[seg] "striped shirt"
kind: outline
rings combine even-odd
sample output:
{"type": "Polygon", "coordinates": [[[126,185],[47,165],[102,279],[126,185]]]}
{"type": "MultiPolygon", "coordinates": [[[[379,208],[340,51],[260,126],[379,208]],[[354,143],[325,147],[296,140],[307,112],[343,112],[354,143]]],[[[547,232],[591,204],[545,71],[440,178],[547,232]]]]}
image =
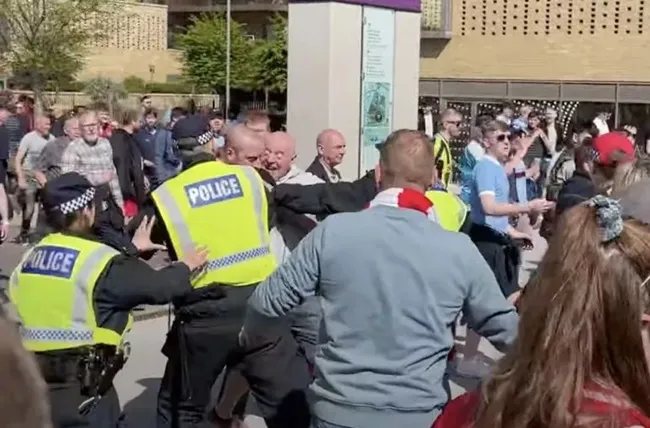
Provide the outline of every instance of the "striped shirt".
{"type": "Polygon", "coordinates": [[[97,186],[108,183],[112,194],[115,201],[120,208],[123,208],[123,199],[119,182],[115,166],[113,160],[113,153],[111,144],[107,139],[99,137],[95,144],[89,144],[81,138],[74,140],[68,145],[63,154],[61,162],[61,173],[76,172],[87,178],[93,186],[97,186]]]}

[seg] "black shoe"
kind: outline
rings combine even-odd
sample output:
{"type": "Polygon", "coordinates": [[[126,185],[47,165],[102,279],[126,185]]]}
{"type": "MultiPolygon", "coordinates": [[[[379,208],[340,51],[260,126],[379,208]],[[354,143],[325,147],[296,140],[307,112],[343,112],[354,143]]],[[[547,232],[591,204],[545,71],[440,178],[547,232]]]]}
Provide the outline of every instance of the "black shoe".
{"type": "Polygon", "coordinates": [[[19,245],[26,246],[30,244],[30,238],[28,234],[22,233],[16,237],[13,242],[19,245]]]}

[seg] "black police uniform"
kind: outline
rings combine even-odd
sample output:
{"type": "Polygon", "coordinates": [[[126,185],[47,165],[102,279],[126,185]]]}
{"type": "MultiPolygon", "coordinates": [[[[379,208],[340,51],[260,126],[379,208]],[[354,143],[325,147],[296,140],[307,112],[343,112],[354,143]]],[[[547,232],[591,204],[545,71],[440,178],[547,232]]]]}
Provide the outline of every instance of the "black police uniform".
{"type": "MultiPolygon", "coordinates": [[[[144,304],[158,305],[168,303],[174,298],[185,294],[191,289],[189,268],[185,264],[176,263],[160,270],[155,270],[137,257],[124,254],[116,256],[105,269],[94,289],[94,307],[98,326],[121,333],[126,328],[130,311],[135,307],[144,304]]],[[[80,378],[80,362],[86,355],[89,349],[72,349],[35,354],[49,389],[53,424],[57,427],[74,427],[113,428],[119,425],[120,407],[117,395],[111,383],[110,388],[90,411],[87,415],[80,415],[79,406],[90,397],[82,394],[80,378]]],[[[91,185],[85,178],[76,173],[67,173],[51,181],[45,186],[43,205],[50,214],[58,206],[83,194],[91,185]]],[[[98,240],[95,235],[78,234],[74,235],[89,240],[98,240]]]]}
{"type": "MultiPolygon", "coordinates": [[[[162,351],[168,360],[159,393],[157,427],[215,427],[210,420],[213,385],[226,366],[237,367],[252,384],[257,379],[265,379],[269,376],[258,376],[259,372],[275,368],[268,365],[269,359],[274,359],[272,355],[279,352],[296,355],[300,352],[288,329],[281,330],[285,335],[273,335],[270,340],[257,338],[258,348],[245,350],[239,347],[238,336],[245,316],[247,300],[256,286],[235,287],[216,284],[191,291],[185,295],[174,300],[175,320],[162,351]]],[[[181,150],[190,151],[202,142],[209,125],[203,118],[189,117],[178,122],[172,131],[174,139],[179,143],[181,150]]],[[[170,258],[176,259],[164,222],[160,221],[155,226],[151,237],[154,242],[168,244],[170,258]]],[[[205,152],[184,157],[184,171],[198,164],[215,161],[215,157],[205,152]]],[[[149,199],[131,224],[137,224],[143,216],[156,215],[155,205],[149,199]]],[[[265,402],[275,403],[281,400],[273,398],[270,390],[258,396],[265,402]]],[[[236,410],[236,414],[244,414],[245,398],[236,410]]],[[[269,206],[270,225],[273,219],[273,208],[269,206]]]]}

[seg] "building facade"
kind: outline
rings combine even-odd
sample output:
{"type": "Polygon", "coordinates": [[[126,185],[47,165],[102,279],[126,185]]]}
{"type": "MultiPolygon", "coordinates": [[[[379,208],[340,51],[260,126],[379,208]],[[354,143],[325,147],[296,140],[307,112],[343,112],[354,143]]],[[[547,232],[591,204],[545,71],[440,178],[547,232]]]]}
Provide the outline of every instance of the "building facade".
{"type": "MultiPolygon", "coordinates": [[[[451,20],[448,38],[427,38],[421,42],[420,85],[421,104],[438,108],[453,105],[473,116],[492,105],[508,100],[530,101],[539,104],[543,102],[578,102],[571,114],[580,119],[589,117],[597,111],[609,111],[613,114],[612,125],[630,123],[641,126],[650,120],[650,71],[645,65],[645,51],[650,41],[650,2],[641,0],[455,0],[450,2],[451,20]]],[[[444,2],[448,0],[422,0],[444,2]]]]}
{"type": "MultiPolygon", "coordinates": [[[[287,0],[231,0],[231,10],[233,19],[245,25],[245,29],[251,36],[261,38],[268,37],[270,29],[269,18],[275,13],[281,13],[286,14],[288,9],[287,0]]],[[[448,28],[451,21],[451,15],[450,0],[423,0],[422,7],[422,36],[426,38],[449,37],[448,28]]],[[[168,0],[170,32],[174,32],[178,28],[186,25],[191,15],[206,12],[226,12],[226,0],[168,0]]]]}
{"type": "Polygon", "coordinates": [[[137,76],[147,81],[164,82],[176,79],[181,75],[180,55],[178,51],[168,49],[168,6],[148,3],[116,2],[116,12],[110,24],[109,36],[94,43],[89,50],[85,69],[76,77],[80,80],[86,80],[90,78],[99,76],[106,77],[119,81],[130,76],[137,76]]]}

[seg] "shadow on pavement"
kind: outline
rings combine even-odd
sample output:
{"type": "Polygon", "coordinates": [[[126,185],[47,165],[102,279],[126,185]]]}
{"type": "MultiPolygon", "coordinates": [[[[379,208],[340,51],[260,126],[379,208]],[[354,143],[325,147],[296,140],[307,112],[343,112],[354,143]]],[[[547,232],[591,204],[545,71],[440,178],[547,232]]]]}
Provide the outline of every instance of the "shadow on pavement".
{"type": "Polygon", "coordinates": [[[140,395],[136,397],[124,405],[123,412],[126,416],[127,426],[131,427],[146,428],[154,428],[156,425],[156,406],[157,398],[160,382],[160,378],[147,378],[141,379],[136,382],[145,388],[140,395]]]}

